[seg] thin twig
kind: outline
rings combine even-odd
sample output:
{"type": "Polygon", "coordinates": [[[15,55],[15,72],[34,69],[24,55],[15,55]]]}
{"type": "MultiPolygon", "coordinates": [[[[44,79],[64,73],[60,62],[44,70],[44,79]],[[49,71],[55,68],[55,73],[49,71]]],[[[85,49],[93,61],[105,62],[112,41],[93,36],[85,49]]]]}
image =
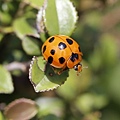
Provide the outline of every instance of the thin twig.
{"type": "Polygon", "coordinates": [[[26,72],[28,67],[30,63],[31,62],[23,62],[25,63],[17,62],[14,62],[10,63],[6,65],[5,64],[5,68],[9,71],[18,70],[22,70],[20,71],[26,72]]]}

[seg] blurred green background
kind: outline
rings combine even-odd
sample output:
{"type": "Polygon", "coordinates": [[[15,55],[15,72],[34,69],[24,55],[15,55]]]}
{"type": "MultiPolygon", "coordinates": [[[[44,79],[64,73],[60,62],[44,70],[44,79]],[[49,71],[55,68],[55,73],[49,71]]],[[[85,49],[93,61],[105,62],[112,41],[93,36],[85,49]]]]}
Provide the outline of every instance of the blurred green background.
{"type": "MultiPolygon", "coordinates": [[[[36,15],[39,8],[39,4],[41,5],[43,1],[41,0],[37,3],[31,0],[0,0],[0,65],[0,77],[0,84],[5,83],[3,78],[10,75],[12,79],[10,86],[13,82],[14,88],[7,86],[10,90],[10,92],[2,93],[1,91],[0,98],[0,118],[3,119],[4,109],[5,106],[16,99],[21,98],[26,98],[31,99],[38,104],[39,108],[37,115],[30,119],[37,120],[39,119],[44,120],[120,120],[120,46],[120,0],[71,0],[75,7],[78,13],[79,18],[76,27],[71,36],[73,38],[80,44],[83,55],[83,70],[79,76],[77,76],[74,70],[70,70],[70,75],[67,80],[62,86],[55,90],[47,92],[41,93],[35,93],[34,89],[29,80],[28,74],[29,64],[31,60],[33,55],[33,51],[28,49],[31,48],[30,44],[26,44],[22,41],[24,33],[25,34],[37,33],[35,27],[36,15]],[[6,76],[1,75],[7,70],[6,76]],[[18,65],[17,68],[14,65],[18,65]],[[13,67],[9,66],[13,65],[13,67]],[[5,69],[4,71],[3,66],[5,69]]],[[[41,41],[37,40],[34,44],[40,44],[41,47],[41,41]]],[[[40,48],[35,48],[36,50],[40,48]]],[[[36,53],[40,54],[41,52],[36,53]]],[[[52,17],[55,15],[51,15],[52,17]]]]}

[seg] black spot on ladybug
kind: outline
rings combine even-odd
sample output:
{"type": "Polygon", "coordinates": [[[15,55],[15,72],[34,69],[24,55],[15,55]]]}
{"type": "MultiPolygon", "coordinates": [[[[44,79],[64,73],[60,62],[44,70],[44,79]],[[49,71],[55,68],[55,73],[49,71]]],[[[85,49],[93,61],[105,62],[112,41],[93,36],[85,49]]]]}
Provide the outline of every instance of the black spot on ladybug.
{"type": "Polygon", "coordinates": [[[58,48],[61,50],[65,49],[67,47],[65,43],[61,42],[58,44],[58,48]]]}
{"type": "Polygon", "coordinates": [[[59,60],[60,64],[63,64],[65,61],[66,60],[62,57],[60,57],[59,60]]]}
{"type": "Polygon", "coordinates": [[[43,48],[43,53],[44,53],[46,49],[46,44],[43,48]]]}
{"type": "Polygon", "coordinates": [[[72,46],[73,42],[71,39],[67,38],[66,40],[70,46],[71,44],[72,46]]]}
{"type": "Polygon", "coordinates": [[[53,49],[49,52],[53,55],[55,54],[55,50],[53,49]]]}
{"type": "Polygon", "coordinates": [[[78,54],[75,53],[75,58],[78,59],[78,54]]]}
{"type": "Polygon", "coordinates": [[[80,45],[78,48],[79,52],[81,52],[80,45]]]}
{"type": "Polygon", "coordinates": [[[50,43],[54,41],[55,38],[53,37],[49,39],[49,41],[50,43]]]}
{"type": "Polygon", "coordinates": [[[78,54],[74,53],[73,52],[70,58],[70,59],[73,63],[77,58],[78,60],[78,54]]]}
{"type": "Polygon", "coordinates": [[[48,58],[48,63],[52,64],[51,63],[53,62],[53,58],[54,57],[50,56],[48,58]]]}

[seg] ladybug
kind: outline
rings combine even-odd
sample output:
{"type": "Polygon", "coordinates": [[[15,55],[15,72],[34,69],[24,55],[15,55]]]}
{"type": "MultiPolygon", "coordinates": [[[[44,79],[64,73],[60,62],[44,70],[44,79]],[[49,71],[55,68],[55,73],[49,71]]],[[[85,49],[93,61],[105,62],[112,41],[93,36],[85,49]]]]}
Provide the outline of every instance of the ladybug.
{"type": "Polygon", "coordinates": [[[57,68],[61,70],[59,71],[58,72],[59,76],[63,71],[67,69],[71,69],[74,68],[78,73],[81,72],[82,68],[82,65],[80,63],[82,60],[82,53],[80,47],[76,41],[69,37],[65,35],[54,35],[56,36],[52,36],[48,38],[45,42],[42,47],[42,53],[44,58],[52,67],[57,69],[57,68]]]}

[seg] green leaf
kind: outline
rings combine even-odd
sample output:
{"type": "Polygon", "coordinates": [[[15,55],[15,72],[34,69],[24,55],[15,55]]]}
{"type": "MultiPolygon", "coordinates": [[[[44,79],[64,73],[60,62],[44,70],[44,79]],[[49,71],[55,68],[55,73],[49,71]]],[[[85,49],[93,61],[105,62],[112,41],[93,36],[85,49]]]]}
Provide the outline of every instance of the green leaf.
{"type": "Polygon", "coordinates": [[[36,92],[38,92],[36,89],[37,83],[38,85],[40,81],[44,76],[44,72],[41,70],[40,69],[38,66],[36,57],[33,57],[30,65],[29,73],[29,77],[33,85],[36,92]]]}
{"type": "Polygon", "coordinates": [[[13,87],[12,80],[10,73],[2,66],[0,64],[0,75],[1,73],[0,78],[0,93],[12,93],[14,89],[13,87]]]}
{"type": "Polygon", "coordinates": [[[43,44],[40,44],[40,40],[39,39],[32,36],[25,36],[22,41],[23,48],[27,54],[32,55],[40,55],[41,45],[43,44]]]}
{"type": "Polygon", "coordinates": [[[24,36],[28,34],[35,35],[37,35],[37,31],[34,26],[33,24],[35,23],[35,20],[31,17],[32,18],[22,17],[17,19],[16,19],[13,24],[13,27],[15,32],[19,38],[23,39],[24,36]]]}
{"type": "Polygon", "coordinates": [[[45,65],[43,58],[44,57],[33,57],[33,59],[30,65],[29,76],[30,79],[33,85],[36,92],[39,92],[52,90],[58,87],[63,84],[68,76],[68,71],[63,72],[61,75],[55,74],[55,73],[50,65],[48,64],[45,65]],[[44,69],[46,71],[43,71],[43,67],[44,69]]]}
{"type": "Polygon", "coordinates": [[[42,56],[41,57],[37,57],[37,64],[40,70],[41,69],[43,71],[45,71],[45,66],[46,62],[42,56]]]}
{"type": "Polygon", "coordinates": [[[58,34],[71,35],[71,34],[75,27],[75,24],[77,20],[77,13],[71,2],[68,0],[48,0],[47,7],[45,11],[45,17],[44,15],[46,29],[47,29],[49,34],[52,35],[58,34]]]}

